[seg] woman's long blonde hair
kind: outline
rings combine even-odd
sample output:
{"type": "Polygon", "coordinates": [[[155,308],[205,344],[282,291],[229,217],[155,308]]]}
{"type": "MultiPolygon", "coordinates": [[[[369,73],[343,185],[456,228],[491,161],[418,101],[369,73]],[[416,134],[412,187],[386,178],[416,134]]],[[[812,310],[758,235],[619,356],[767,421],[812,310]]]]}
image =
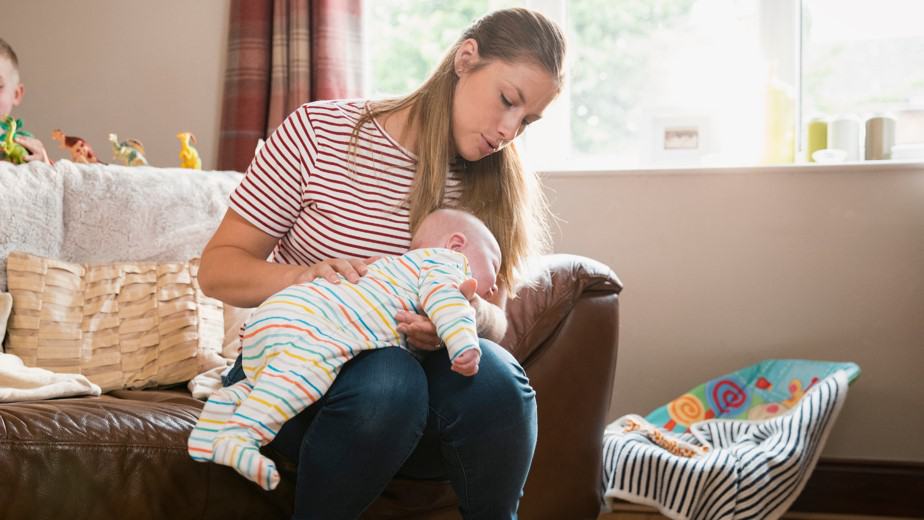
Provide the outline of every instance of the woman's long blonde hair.
{"type": "MultiPolygon", "coordinates": [[[[451,118],[454,92],[458,79],[454,65],[456,52],[464,41],[471,38],[477,42],[481,66],[493,60],[501,60],[507,63],[526,63],[541,66],[562,84],[565,40],[557,25],[538,12],[521,8],[496,11],[474,22],[450,49],[430,77],[416,90],[405,97],[375,102],[359,120],[353,132],[354,143],[361,127],[371,120],[409,107],[408,123],[417,129],[417,161],[415,182],[409,195],[410,219],[412,233],[427,214],[443,205],[445,186],[451,161],[452,135],[451,118]]],[[[535,173],[525,171],[513,143],[477,162],[463,162],[462,191],[458,206],[467,209],[480,218],[494,234],[500,246],[503,258],[498,283],[512,290],[519,284],[526,259],[547,250],[550,243],[548,207],[535,173]]]]}

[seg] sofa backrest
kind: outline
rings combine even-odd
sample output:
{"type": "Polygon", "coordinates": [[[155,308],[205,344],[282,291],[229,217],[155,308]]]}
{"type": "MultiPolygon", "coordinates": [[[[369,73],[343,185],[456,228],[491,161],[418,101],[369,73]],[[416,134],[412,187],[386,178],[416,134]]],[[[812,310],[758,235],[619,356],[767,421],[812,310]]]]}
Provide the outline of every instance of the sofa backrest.
{"type": "Polygon", "coordinates": [[[177,168],[127,167],[116,165],[82,165],[61,159],[52,166],[36,162],[17,166],[0,161],[0,291],[6,291],[6,258],[9,252],[18,250],[71,262],[98,263],[121,261],[182,261],[199,255],[227,209],[228,196],[241,179],[242,173],[226,171],[196,171],[177,168]]]}

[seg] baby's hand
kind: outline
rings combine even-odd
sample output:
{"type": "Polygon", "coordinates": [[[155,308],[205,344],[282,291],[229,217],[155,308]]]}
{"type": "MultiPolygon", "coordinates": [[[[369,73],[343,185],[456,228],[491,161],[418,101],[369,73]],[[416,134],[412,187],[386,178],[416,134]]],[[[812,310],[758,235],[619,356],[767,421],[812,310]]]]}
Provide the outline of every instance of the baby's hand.
{"type": "Polygon", "coordinates": [[[49,158],[42,142],[38,138],[21,136],[16,138],[16,141],[24,147],[28,152],[28,154],[25,158],[26,161],[41,161],[50,164],[49,158]]]}
{"type": "Polygon", "coordinates": [[[481,354],[479,350],[474,348],[464,352],[455,358],[452,363],[452,369],[453,371],[465,376],[474,376],[478,371],[481,354]]]}

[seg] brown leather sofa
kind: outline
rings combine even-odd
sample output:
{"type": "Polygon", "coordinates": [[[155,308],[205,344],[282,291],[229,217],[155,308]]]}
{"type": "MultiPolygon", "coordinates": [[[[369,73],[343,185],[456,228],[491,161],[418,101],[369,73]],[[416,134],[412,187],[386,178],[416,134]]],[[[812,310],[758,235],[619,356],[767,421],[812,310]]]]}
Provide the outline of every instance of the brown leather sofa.
{"type": "MultiPolygon", "coordinates": [[[[48,401],[0,404],[0,519],[186,519],[289,518],[293,502],[292,480],[286,478],[273,492],[265,492],[225,466],[193,462],[186,453],[186,440],[202,405],[184,389],[117,391],[95,398],[69,398],[48,401]]],[[[577,256],[550,255],[534,284],[509,303],[510,328],[502,344],[512,351],[525,368],[536,391],[539,415],[539,436],[534,462],[521,503],[520,518],[527,520],[595,519],[599,511],[601,439],[612,389],[618,341],[618,295],[622,285],[610,269],[598,262],[577,256]]],[[[448,483],[394,480],[363,517],[370,519],[459,519],[453,493],[448,483]]],[[[287,462],[277,461],[285,471],[287,462]]]]}

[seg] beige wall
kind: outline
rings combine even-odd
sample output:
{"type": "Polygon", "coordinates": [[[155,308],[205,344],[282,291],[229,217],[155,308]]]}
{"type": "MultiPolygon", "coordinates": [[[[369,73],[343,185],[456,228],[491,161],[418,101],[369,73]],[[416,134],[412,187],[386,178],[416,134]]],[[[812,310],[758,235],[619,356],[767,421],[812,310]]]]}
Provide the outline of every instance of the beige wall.
{"type": "Polygon", "coordinates": [[[191,131],[197,135],[204,168],[214,168],[217,156],[217,140],[226,50],[229,2],[225,0],[159,0],[155,2],[99,0],[73,2],[62,0],[5,1],[0,21],[0,36],[8,41],[19,55],[26,92],[23,104],[13,114],[23,119],[26,128],[41,138],[53,159],[67,156],[49,136],[54,127],[87,140],[104,162],[111,160],[111,149],[106,138],[111,131],[123,138],[135,137],[144,143],[150,163],[159,166],[179,165],[177,131],[191,131]]]}
{"type": "Polygon", "coordinates": [[[918,440],[924,425],[924,172],[923,164],[872,171],[855,167],[630,173],[553,173],[544,175],[554,210],[564,221],[556,238],[556,251],[587,255],[609,264],[626,284],[621,299],[621,334],[616,383],[610,414],[611,419],[627,413],[645,413],[710,378],[766,358],[802,358],[855,361],[864,372],[853,385],[825,453],[828,457],[924,460],[924,445],[918,440]]]}

